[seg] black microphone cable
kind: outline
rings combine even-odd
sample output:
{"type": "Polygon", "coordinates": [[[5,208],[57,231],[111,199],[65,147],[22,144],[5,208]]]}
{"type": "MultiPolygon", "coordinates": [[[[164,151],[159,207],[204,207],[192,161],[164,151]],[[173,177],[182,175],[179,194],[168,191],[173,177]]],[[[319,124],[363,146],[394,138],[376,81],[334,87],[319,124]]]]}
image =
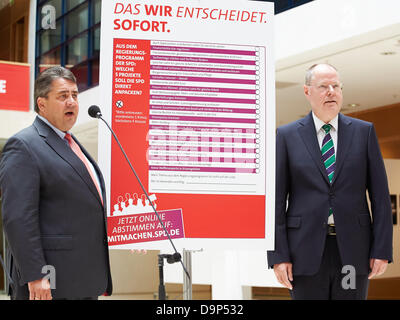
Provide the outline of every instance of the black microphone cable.
{"type": "Polygon", "coordinates": [[[103,118],[99,106],[93,105],[88,108],[88,113],[91,117],[100,119],[104,122],[111,132],[114,138],[118,144],[122,152],[130,167],[141,187],[144,193],[152,208],[156,214],[159,221],[167,235],[168,238],[175,252],[167,261],[169,263],[180,261],[183,268],[189,280],[190,280],[190,276],[187,270],[182,261],[180,253],[177,250],[171,238],[169,233],[154,206],[150,198],[141,181],[131,163],[123,148],[116,135],[112,129],[109,125],[103,118]]]}

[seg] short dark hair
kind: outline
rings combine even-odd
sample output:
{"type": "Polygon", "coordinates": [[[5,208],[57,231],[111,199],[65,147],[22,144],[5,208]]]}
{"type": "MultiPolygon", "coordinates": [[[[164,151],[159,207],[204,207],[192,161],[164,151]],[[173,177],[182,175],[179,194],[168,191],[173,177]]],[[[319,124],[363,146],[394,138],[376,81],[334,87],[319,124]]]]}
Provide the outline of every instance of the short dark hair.
{"type": "Polygon", "coordinates": [[[39,106],[37,105],[37,101],[38,97],[43,97],[47,98],[48,93],[52,90],[52,82],[57,79],[62,78],[72,81],[76,84],[76,79],[74,75],[70,70],[65,68],[61,66],[55,66],[49,68],[45,70],[39,75],[35,81],[34,90],[34,109],[36,113],[40,112],[39,106]]]}

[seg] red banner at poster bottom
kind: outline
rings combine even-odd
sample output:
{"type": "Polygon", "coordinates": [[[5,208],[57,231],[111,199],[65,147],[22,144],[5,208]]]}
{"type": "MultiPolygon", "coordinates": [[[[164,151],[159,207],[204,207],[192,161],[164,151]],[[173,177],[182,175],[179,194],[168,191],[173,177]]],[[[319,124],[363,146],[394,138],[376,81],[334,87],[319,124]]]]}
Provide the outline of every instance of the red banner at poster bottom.
{"type": "MultiPolygon", "coordinates": [[[[141,213],[143,214],[121,215],[108,217],[108,241],[110,246],[115,245],[119,245],[142,242],[164,240],[168,239],[168,237],[155,213],[141,213]]],[[[182,214],[182,209],[169,210],[157,211],[165,227],[169,233],[172,239],[180,238],[184,238],[184,232],[182,214]]]]}

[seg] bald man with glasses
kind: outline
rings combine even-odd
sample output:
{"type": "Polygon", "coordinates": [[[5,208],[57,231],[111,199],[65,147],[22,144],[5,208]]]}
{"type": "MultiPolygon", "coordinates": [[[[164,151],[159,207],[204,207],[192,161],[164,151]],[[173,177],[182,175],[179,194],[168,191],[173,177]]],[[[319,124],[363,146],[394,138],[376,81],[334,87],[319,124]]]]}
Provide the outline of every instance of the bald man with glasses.
{"type": "Polygon", "coordinates": [[[311,106],[311,112],[304,118],[278,128],[276,140],[276,185],[275,250],[268,252],[268,266],[273,269],[279,282],[289,289],[293,299],[367,299],[369,279],[377,275],[383,274],[392,259],[392,242],[393,232],[390,200],[385,169],[373,124],[346,116],[340,113],[343,102],[342,87],[337,69],[330,64],[316,64],[307,69],[304,90],[305,96],[311,106]],[[367,201],[367,192],[371,205],[371,213],[367,201]]]}

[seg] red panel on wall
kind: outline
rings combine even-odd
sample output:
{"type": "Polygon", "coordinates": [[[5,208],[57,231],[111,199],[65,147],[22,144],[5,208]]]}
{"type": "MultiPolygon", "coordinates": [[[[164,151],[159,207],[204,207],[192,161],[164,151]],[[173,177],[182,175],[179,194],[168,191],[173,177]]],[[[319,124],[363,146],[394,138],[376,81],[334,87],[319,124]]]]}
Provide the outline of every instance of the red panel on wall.
{"type": "Polygon", "coordinates": [[[26,64],[20,64],[4,62],[0,62],[0,110],[11,110],[22,111],[29,112],[29,88],[30,66],[26,64]]]}

